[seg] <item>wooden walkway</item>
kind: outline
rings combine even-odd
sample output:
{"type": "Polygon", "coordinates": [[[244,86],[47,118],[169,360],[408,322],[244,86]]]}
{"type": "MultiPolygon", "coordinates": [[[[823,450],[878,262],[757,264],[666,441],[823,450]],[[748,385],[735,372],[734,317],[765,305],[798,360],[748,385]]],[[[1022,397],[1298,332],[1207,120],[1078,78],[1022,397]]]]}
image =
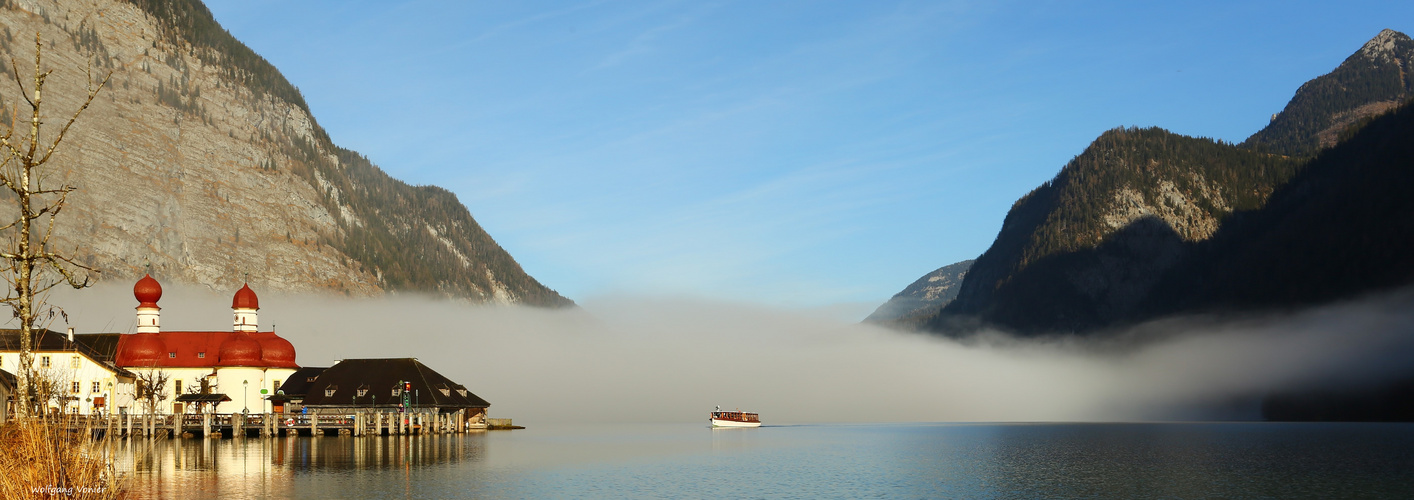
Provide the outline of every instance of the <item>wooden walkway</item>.
{"type": "Polygon", "coordinates": [[[201,437],[219,438],[224,437],[259,438],[265,437],[350,435],[357,436],[446,434],[486,430],[486,418],[468,422],[464,410],[453,413],[410,413],[357,411],[352,413],[308,413],[240,414],[129,415],[92,416],[88,415],[66,415],[62,417],[72,431],[87,433],[95,438],[110,436],[123,438],[156,436],[201,437]]]}

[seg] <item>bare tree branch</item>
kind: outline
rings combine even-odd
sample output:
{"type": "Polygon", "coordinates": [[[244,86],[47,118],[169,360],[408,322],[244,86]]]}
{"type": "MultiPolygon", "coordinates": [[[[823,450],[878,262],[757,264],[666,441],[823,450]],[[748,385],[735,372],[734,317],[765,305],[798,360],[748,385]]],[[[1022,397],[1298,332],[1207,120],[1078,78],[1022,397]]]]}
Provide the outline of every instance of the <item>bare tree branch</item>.
{"type": "Polygon", "coordinates": [[[15,195],[16,219],[0,227],[0,231],[13,231],[11,247],[0,253],[0,257],[8,266],[1,274],[10,288],[0,303],[8,305],[20,325],[21,349],[19,377],[20,403],[17,408],[24,416],[36,402],[30,398],[31,388],[32,347],[37,334],[42,334],[51,322],[67,315],[60,309],[46,305],[48,292],[62,283],[80,289],[90,285],[90,276],[95,270],[49,248],[59,215],[68,202],[67,196],[77,189],[62,182],[58,188],[44,188],[46,178],[54,173],[43,168],[66,138],[68,131],[111,79],[111,71],[95,87],[90,66],[86,73],[87,98],[73,113],[39,156],[44,84],[53,71],[43,71],[41,36],[35,33],[35,64],[30,97],[18,72],[18,64],[11,58],[13,74],[21,95],[30,106],[29,134],[16,142],[13,126],[0,135],[0,182],[15,195]],[[46,218],[39,229],[33,224],[46,218]]]}

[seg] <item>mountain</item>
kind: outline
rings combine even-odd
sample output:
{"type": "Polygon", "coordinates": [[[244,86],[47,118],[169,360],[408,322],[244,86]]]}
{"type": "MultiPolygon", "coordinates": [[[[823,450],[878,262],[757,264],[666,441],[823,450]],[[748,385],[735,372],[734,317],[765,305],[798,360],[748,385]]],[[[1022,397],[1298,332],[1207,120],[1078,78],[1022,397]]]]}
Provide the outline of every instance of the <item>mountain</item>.
{"type": "MultiPolygon", "coordinates": [[[[1309,195],[1335,205],[1375,203],[1359,190],[1353,183],[1324,185],[1301,172],[1338,170],[1364,153],[1372,163],[1353,172],[1396,167],[1370,158],[1399,158],[1398,151],[1370,150],[1373,134],[1388,134],[1387,118],[1371,118],[1394,107],[1409,94],[1406,75],[1411,44],[1407,36],[1387,29],[1330,73],[1306,83],[1274,122],[1239,146],[1206,139],[1181,136],[1157,128],[1112,130],[1102,135],[1050,181],[1018,200],[1009,212],[993,245],[973,264],[954,301],[922,323],[927,330],[959,333],[984,323],[1025,335],[1092,331],[1114,325],[1217,305],[1244,266],[1257,266],[1295,281],[1297,268],[1282,267],[1292,252],[1276,245],[1235,258],[1219,248],[1237,249],[1243,234],[1255,234],[1285,215],[1259,215],[1266,206],[1289,206],[1268,201],[1282,186],[1304,186],[1309,195]],[[1321,148],[1342,140],[1368,149],[1321,148]],[[1209,272],[1222,261],[1229,272],[1209,272]]],[[[1360,281],[1371,276],[1334,277],[1345,261],[1326,261],[1325,281],[1311,280],[1298,288],[1340,290],[1340,294],[1307,293],[1302,300],[1317,301],[1383,286],[1404,277],[1360,281]]],[[[1369,240],[1325,220],[1315,227],[1291,226],[1313,244],[1328,240],[1335,246],[1369,244],[1369,240]],[[1337,231],[1328,235],[1313,230],[1318,227],[1337,231]]],[[[1373,252],[1311,247],[1312,256],[1367,255],[1373,252]]],[[[1264,303],[1269,307],[1297,297],[1280,293],[1264,303]]],[[[1351,228],[1377,224],[1370,219],[1346,220],[1351,228]]],[[[1386,212],[1386,217],[1408,218],[1407,212],[1386,212]]],[[[1254,290],[1251,303],[1264,295],[1254,290]]],[[[1362,212],[1351,217],[1372,217],[1362,212]]]]}
{"type": "Polygon", "coordinates": [[[1414,40],[1402,33],[1385,29],[1350,56],[1331,73],[1312,80],[1301,86],[1283,111],[1273,117],[1269,125],[1246,140],[1241,145],[1291,156],[1308,156],[1333,145],[1344,130],[1363,119],[1391,109],[1414,95],[1414,40]]]}
{"type": "MultiPolygon", "coordinates": [[[[1013,204],[993,245],[977,259],[954,300],[944,308],[938,317],[967,315],[1014,330],[1071,330],[1087,328],[1110,316],[1127,312],[1165,270],[1179,261],[1182,241],[1201,241],[1212,235],[1230,212],[1260,207],[1274,188],[1290,178],[1300,163],[1290,158],[1248,150],[1207,139],[1187,137],[1156,128],[1129,128],[1107,131],[1049,181],[1013,204]]],[[[941,328],[934,317],[926,325],[941,328]]]]}
{"type": "MultiPolygon", "coordinates": [[[[129,281],[147,272],[167,280],[232,290],[245,280],[267,290],[324,291],[363,296],[395,292],[420,292],[477,302],[513,303],[555,307],[574,304],[532,278],[485,232],[453,193],[435,186],[413,186],[393,178],[359,153],[333,144],[295,87],[273,66],[222,29],[205,6],[197,0],[0,1],[0,55],[19,61],[33,60],[33,34],[41,34],[46,66],[55,70],[46,87],[45,110],[49,117],[65,116],[82,102],[86,66],[96,75],[112,72],[108,85],[78,121],[55,154],[56,174],[77,188],[56,227],[55,248],[74,249],[79,260],[100,270],[100,280],[129,281]]],[[[1,83],[3,125],[22,103],[14,82],[1,83]]]]}
{"type": "Polygon", "coordinates": [[[1163,277],[1139,309],[1140,319],[1184,312],[1217,312],[1296,308],[1357,297],[1363,294],[1390,290],[1414,283],[1414,178],[1414,102],[1408,101],[1388,112],[1365,120],[1348,137],[1318,154],[1300,172],[1272,195],[1266,205],[1257,210],[1236,215],[1208,240],[1192,245],[1183,261],[1163,277]]]}
{"type": "Polygon", "coordinates": [[[931,272],[915,281],[888,301],[877,308],[864,322],[905,327],[916,327],[922,319],[932,316],[957,296],[960,284],[975,260],[967,260],[948,265],[931,272]]]}

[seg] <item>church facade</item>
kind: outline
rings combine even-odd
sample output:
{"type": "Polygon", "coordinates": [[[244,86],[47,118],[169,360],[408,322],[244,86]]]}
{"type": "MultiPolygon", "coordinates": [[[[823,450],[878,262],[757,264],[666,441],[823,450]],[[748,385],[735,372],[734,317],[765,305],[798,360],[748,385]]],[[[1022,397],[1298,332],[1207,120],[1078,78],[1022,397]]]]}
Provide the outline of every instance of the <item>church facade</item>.
{"type": "MultiPolygon", "coordinates": [[[[139,303],[136,309],[137,325],[135,333],[120,335],[115,347],[114,361],[117,366],[137,374],[137,385],[166,376],[164,398],[158,409],[159,413],[184,412],[183,403],[175,401],[183,394],[224,394],[229,400],[219,403],[213,410],[217,413],[264,413],[273,410],[265,395],[273,394],[299,367],[295,362],[296,353],[292,344],[272,331],[260,331],[258,327],[259,298],[247,284],[235,293],[232,301],[233,323],[231,331],[162,331],[158,302],[163,294],[160,284],[150,276],[145,276],[134,286],[134,297],[139,303]]],[[[139,387],[135,404],[141,405],[142,391],[139,387]]]]}
{"type": "MultiPolygon", "coordinates": [[[[133,292],[137,303],[135,332],[123,333],[63,334],[47,330],[37,334],[32,360],[33,374],[51,384],[50,410],[84,414],[109,413],[146,414],[149,402],[157,414],[186,413],[196,410],[177,400],[184,395],[201,394],[225,395],[215,407],[203,409],[220,413],[264,413],[273,410],[267,396],[272,394],[299,369],[293,344],[271,331],[260,331],[258,321],[259,299],[247,284],[235,293],[232,300],[233,322],[230,331],[174,331],[161,329],[161,284],[149,275],[136,282],[133,292]],[[166,380],[157,392],[144,389],[158,387],[156,380],[166,380]],[[143,397],[151,391],[155,397],[143,397]]],[[[0,369],[13,373],[19,369],[19,332],[0,329],[0,369]]]]}

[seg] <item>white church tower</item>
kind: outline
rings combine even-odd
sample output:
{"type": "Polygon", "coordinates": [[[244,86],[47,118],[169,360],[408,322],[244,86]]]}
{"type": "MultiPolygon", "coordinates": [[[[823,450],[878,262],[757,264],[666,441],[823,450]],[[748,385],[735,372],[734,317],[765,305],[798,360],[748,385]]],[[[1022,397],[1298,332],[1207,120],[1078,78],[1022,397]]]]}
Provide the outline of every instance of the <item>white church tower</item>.
{"type": "Polygon", "coordinates": [[[248,332],[252,333],[258,331],[258,297],[246,284],[234,295],[232,307],[234,315],[234,332],[248,332]]]}
{"type": "Polygon", "coordinates": [[[134,287],[134,295],[140,302],[136,309],[137,333],[160,333],[160,307],[156,304],[162,295],[162,289],[159,283],[149,275],[145,275],[142,279],[137,282],[134,287]]]}

